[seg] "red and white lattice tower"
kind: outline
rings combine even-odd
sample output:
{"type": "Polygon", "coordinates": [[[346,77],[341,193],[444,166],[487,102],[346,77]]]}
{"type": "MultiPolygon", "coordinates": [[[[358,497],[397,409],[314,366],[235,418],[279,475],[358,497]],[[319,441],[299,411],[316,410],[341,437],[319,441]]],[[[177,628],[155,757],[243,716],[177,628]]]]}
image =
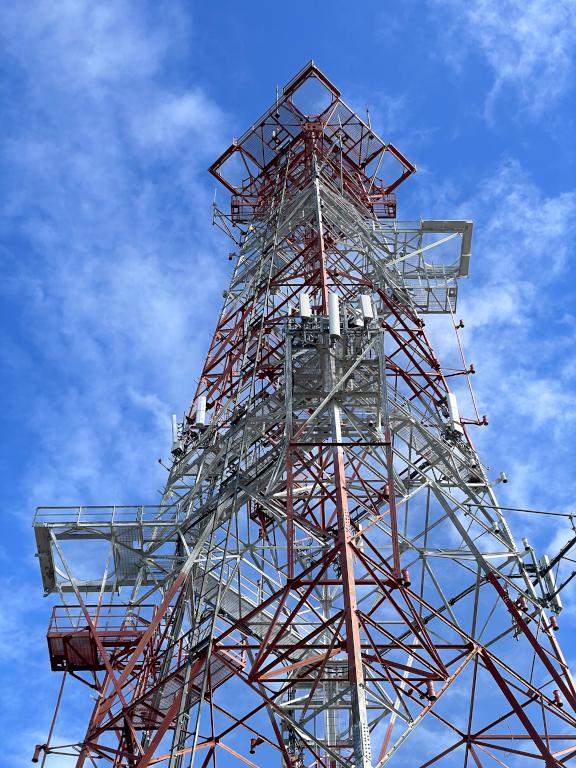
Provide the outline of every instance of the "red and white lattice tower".
{"type": "MultiPolygon", "coordinates": [[[[516,543],[469,437],[470,426],[483,420],[465,418],[428,341],[423,315],[454,313],[459,278],[468,275],[472,224],[467,221],[396,222],[395,190],[416,168],[341,100],[339,92],[312,63],[286,86],[274,104],[209,170],[232,194],[230,215],[215,209],[215,220],[235,241],[233,272],[190,411],[181,424],[174,422],[173,460],[161,505],[38,510],[34,524],[45,592],[61,592],[47,633],[52,668],[86,683],[92,710],[85,732],[69,747],[54,746],[55,733],[33,755],[36,763],[67,752],[78,766],[247,766],[290,768],[379,768],[383,766],[563,766],[576,758],[576,689],[556,637],[561,602],[554,577],[561,558],[538,558],[527,540],[516,543]],[[66,547],[91,540],[110,545],[100,579],[86,578],[70,562],[66,547]]],[[[466,383],[466,364],[450,375],[466,383]]]]}

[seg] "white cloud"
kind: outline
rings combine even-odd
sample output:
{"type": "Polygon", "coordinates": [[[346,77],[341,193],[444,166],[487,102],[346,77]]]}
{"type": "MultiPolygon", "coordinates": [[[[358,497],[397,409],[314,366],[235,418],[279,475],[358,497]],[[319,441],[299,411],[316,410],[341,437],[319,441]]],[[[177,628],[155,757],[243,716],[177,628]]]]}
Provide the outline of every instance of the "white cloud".
{"type": "Polygon", "coordinates": [[[16,4],[5,5],[2,11],[5,44],[27,70],[31,65],[42,70],[43,80],[58,88],[71,89],[112,85],[117,82],[136,78],[142,80],[154,75],[161,68],[169,41],[168,32],[178,37],[178,27],[152,23],[142,6],[129,0],[107,1],[95,4],[84,0],[66,0],[56,3],[46,0],[37,0],[25,11],[16,4]]]}
{"type": "MultiPolygon", "coordinates": [[[[1,583],[4,610],[0,611],[0,640],[6,665],[4,739],[7,765],[16,766],[31,758],[34,741],[45,740],[57,682],[49,670],[43,637],[51,608],[43,600],[30,526],[35,504],[153,503],[166,475],[156,460],[170,451],[170,413],[181,413],[189,403],[225,282],[225,247],[210,226],[211,181],[204,170],[225,144],[223,113],[194,80],[187,26],[176,3],[165,6],[121,0],[53,2],[38,0],[24,6],[6,3],[0,10],[0,38],[12,65],[6,86],[0,166],[4,193],[1,205],[3,278],[0,293],[11,322],[3,327],[0,361],[19,374],[18,416],[28,449],[19,479],[22,498],[13,522],[18,548],[9,553],[19,580],[1,583]],[[34,696],[36,725],[45,736],[21,732],[30,699],[34,696]],[[15,689],[14,680],[23,664],[27,670],[15,689]]],[[[63,729],[81,734],[84,714],[75,706],[64,713],[63,729]]],[[[83,691],[80,700],[92,704],[83,691]]]]}
{"type": "Polygon", "coordinates": [[[558,0],[551,2],[544,0],[430,0],[436,9],[448,8],[450,15],[448,22],[452,33],[445,48],[445,57],[453,62],[480,52],[493,73],[493,83],[486,106],[490,113],[500,95],[504,97],[508,88],[514,89],[525,109],[535,114],[542,114],[571,87],[575,53],[574,40],[576,32],[576,2],[572,0],[558,0]]]}
{"type": "Polygon", "coordinates": [[[492,352],[510,344],[510,334],[518,335],[518,326],[526,328],[534,323],[536,312],[541,314],[552,308],[544,299],[553,300],[556,281],[561,279],[568,261],[572,241],[576,232],[576,192],[569,192],[547,197],[516,161],[504,160],[494,172],[481,181],[477,195],[458,207],[455,215],[475,219],[474,248],[471,283],[461,284],[461,311],[465,312],[467,328],[473,333],[483,328],[490,332],[489,347],[492,352]]]}
{"type": "Polygon", "coordinates": [[[544,378],[534,381],[523,381],[516,379],[517,386],[515,403],[518,414],[531,418],[536,429],[547,425],[548,429],[557,437],[576,420],[576,413],[573,409],[574,397],[574,391],[565,389],[560,381],[548,378],[544,378]]]}
{"type": "MultiPolygon", "coordinates": [[[[29,517],[33,503],[146,502],[163,479],[155,458],[169,450],[169,415],[189,402],[225,281],[219,246],[208,226],[210,194],[200,174],[223,145],[221,109],[194,82],[168,84],[164,73],[181,53],[182,30],[175,5],[164,5],[154,24],[144,11],[154,4],[44,0],[25,6],[7,5],[0,12],[2,42],[19,63],[22,79],[14,93],[14,113],[6,123],[2,173],[9,192],[1,214],[15,236],[6,258],[12,274],[2,286],[5,300],[28,328],[24,345],[3,347],[22,370],[30,405],[23,428],[29,436],[24,517],[29,517]]],[[[491,456],[519,466],[509,473],[516,498],[529,501],[542,495],[542,476],[569,492],[571,482],[545,439],[546,414],[551,410],[539,393],[559,390],[560,382],[549,383],[527,341],[535,326],[535,313],[553,302],[556,281],[563,279],[576,206],[575,195],[545,196],[516,164],[503,163],[457,213],[452,189],[445,192],[450,216],[469,215],[477,220],[472,280],[462,288],[468,350],[475,352],[481,401],[501,420],[483,441],[491,456]]],[[[37,576],[31,590],[2,585],[15,596],[0,624],[7,638],[19,642],[26,626],[21,648],[32,656],[41,634],[22,611],[22,604],[39,606],[40,588],[37,576]]],[[[550,357],[567,339],[542,338],[540,349],[550,357]]],[[[565,368],[566,398],[573,392],[573,372],[565,368]]],[[[20,690],[22,699],[36,686],[36,675],[20,690]]],[[[524,81],[508,73],[502,82],[520,87],[524,81]]],[[[9,704],[23,712],[15,694],[9,704]]],[[[574,332],[567,323],[563,334],[574,332]]]]}
{"type": "Polygon", "coordinates": [[[169,449],[169,418],[172,411],[182,412],[195,391],[195,379],[225,279],[210,219],[210,185],[205,169],[224,144],[222,110],[191,80],[182,40],[185,32],[176,7],[152,19],[150,6],[127,2],[70,2],[57,5],[40,0],[24,12],[8,5],[1,13],[3,39],[19,63],[25,90],[14,93],[14,119],[7,122],[2,166],[9,192],[2,214],[19,248],[5,254],[11,274],[2,291],[27,324],[28,357],[20,362],[33,372],[31,404],[34,451],[28,468],[31,479],[28,503],[115,501],[113,494],[129,495],[129,501],[145,501],[164,477],[155,470],[157,455],[169,449]],[[177,66],[186,67],[186,87],[178,86],[177,66]]]}
{"type": "Polygon", "coordinates": [[[2,577],[0,581],[0,586],[3,596],[0,606],[0,646],[3,660],[9,660],[13,663],[24,663],[30,655],[37,642],[30,630],[32,622],[40,631],[44,627],[38,623],[39,617],[35,612],[36,608],[32,586],[27,584],[19,584],[14,578],[2,577]]]}
{"type": "Polygon", "coordinates": [[[198,142],[202,153],[214,149],[213,129],[222,121],[222,112],[199,89],[183,94],[164,94],[162,99],[151,105],[143,121],[140,114],[133,122],[132,129],[137,140],[147,147],[171,147],[183,141],[188,142],[194,141],[198,149],[198,142]]]}

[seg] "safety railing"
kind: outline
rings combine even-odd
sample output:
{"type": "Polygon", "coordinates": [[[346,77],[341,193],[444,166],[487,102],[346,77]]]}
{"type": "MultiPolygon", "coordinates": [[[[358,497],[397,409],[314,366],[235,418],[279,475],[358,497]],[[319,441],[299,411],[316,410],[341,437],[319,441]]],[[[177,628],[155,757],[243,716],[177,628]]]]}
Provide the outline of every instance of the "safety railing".
{"type": "Polygon", "coordinates": [[[92,525],[90,526],[116,524],[135,525],[152,524],[160,526],[170,525],[183,521],[186,515],[183,510],[173,505],[128,505],[88,506],[81,505],[77,506],[49,507],[45,506],[37,508],[33,521],[33,526],[51,525],[92,525]]]}
{"type": "MultiPolygon", "coordinates": [[[[155,608],[153,605],[128,606],[124,605],[87,605],[85,607],[91,622],[99,633],[125,631],[132,632],[143,631],[148,627],[155,608]]],[[[71,633],[88,630],[89,624],[86,614],[80,606],[56,605],[53,609],[48,629],[48,635],[71,633]]]]}

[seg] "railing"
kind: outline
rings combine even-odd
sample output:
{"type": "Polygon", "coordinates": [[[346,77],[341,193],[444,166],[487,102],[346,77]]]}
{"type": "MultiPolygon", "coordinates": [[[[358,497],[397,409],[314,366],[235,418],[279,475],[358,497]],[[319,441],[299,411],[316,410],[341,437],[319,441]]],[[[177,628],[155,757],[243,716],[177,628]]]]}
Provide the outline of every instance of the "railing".
{"type": "Polygon", "coordinates": [[[246,195],[241,197],[233,196],[231,200],[231,219],[232,223],[249,223],[254,217],[256,215],[259,204],[258,198],[255,196],[246,195]]]}
{"type": "Polygon", "coordinates": [[[127,525],[150,524],[161,526],[171,525],[183,521],[186,516],[183,510],[173,505],[132,505],[90,506],[79,506],[49,507],[38,507],[33,520],[33,526],[52,525],[98,525],[123,524],[127,525]]]}
{"type": "Polygon", "coordinates": [[[52,671],[96,671],[106,669],[106,653],[112,663],[116,663],[133,649],[144,634],[149,625],[149,619],[144,616],[145,611],[151,619],[154,606],[142,605],[135,607],[118,605],[94,606],[87,606],[90,622],[80,606],[59,605],[54,607],[47,633],[47,639],[52,671]],[[95,626],[94,633],[89,623],[95,626]],[[102,647],[106,649],[103,654],[102,647]]]}
{"type": "Polygon", "coordinates": [[[383,193],[381,194],[369,195],[369,202],[375,215],[379,219],[393,219],[396,215],[396,195],[392,193],[387,194],[383,193]]]}
{"type": "MultiPolygon", "coordinates": [[[[86,605],[91,620],[99,634],[103,632],[116,632],[120,631],[137,632],[146,630],[156,606],[150,605],[129,606],[123,605],[86,605]]],[[[48,629],[48,635],[70,633],[88,630],[88,622],[84,612],[80,606],[55,605],[53,609],[48,629]]]]}

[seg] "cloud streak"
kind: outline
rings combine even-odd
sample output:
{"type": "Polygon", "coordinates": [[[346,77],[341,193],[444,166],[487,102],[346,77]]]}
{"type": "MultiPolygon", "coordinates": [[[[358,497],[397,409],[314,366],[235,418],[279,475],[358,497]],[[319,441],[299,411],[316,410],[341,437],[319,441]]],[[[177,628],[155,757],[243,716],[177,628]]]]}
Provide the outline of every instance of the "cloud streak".
{"type": "MultiPolygon", "coordinates": [[[[18,553],[10,567],[17,577],[0,585],[10,597],[0,618],[2,646],[13,643],[7,659],[4,741],[10,766],[21,766],[31,756],[20,742],[42,738],[20,728],[33,695],[42,714],[37,717],[38,732],[47,733],[49,699],[54,690],[42,641],[48,607],[43,601],[28,523],[34,504],[150,502],[165,477],[155,459],[170,449],[169,414],[188,405],[227,281],[226,246],[209,225],[210,191],[204,169],[230,139],[223,110],[195,75],[194,30],[183,5],[120,1],[36,0],[26,5],[6,4],[0,11],[0,36],[10,64],[4,86],[5,111],[0,162],[2,193],[1,250],[6,276],[0,287],[11,325],[0,328],[0,358],[8,371],[19,372],[19,429],[24,432],[17,526],[18,553]],[[26,663],[28,672],[17,691],[10,684],[26,663]]],[[[476,433],[482,456],[511,477],[504,498],[510,502],[565,506],[574,493],[571,455],[576,445],[561,423],[571,420],[576,368],[564,352],[574,341],[576,322],[565,286],[576,211],[575,193],[545,193],[516,162],[506,159],[485,174],[476,191],[460,190],[456,179],[442,187],[429,175],[417,180],[418,188],[430,186],[430,196],[418,209],[427,216],[476,219],[472,278],[460,289],[466,346],[479,372],[473,383],[494,426],[476,433]]],[[[541,115],[548,97],[559,100],[568,89],[573,63],[568,42],[574,3],[512,2],[433,0],[450,11],[455,32],[465,28],[465,43],[480,53],[494,77],[489,103],[494,109],[507,89],[513,89],[526,109],[541,115]],[[534,38],[544,8],[547,16],[539,40],[534,38]]],[[[373,120],[401,121],[397,114],[411,103],[406,96],[389,103],[378,96],[373,120]]],[[[427,128],[421,114],[412,114],[404,122],[427,128]]],[[[76,734],[75,712],[62,728],[76,734]]]]}
{"type": "Polygon", "coordinates": [[[34,427],[40,440],[32,471],[43,478],[33,492],[34,501],[56,501],[56,495],[94,500],[96,493],[148,493],[139,480],[142,465],[151,462],[153,444],[168,445],[168,417],[173,408],[183,409],[194,388],[192,373],[206,341],[203,320],[225,278],[214,254],[215,238],[209,227],[209,200],[204,169],[221,145],[222,110],[196,85],[187,87],[166,77],[180,54],[173,42],[183,37],[172,13],[160,24],[131,3],[65,3],[56,9],[52,3],[38,2],[32,18],[9,7],[2,18],[5,37],[17,55],[24,92],[18,95],[20,119],[11,120],[2,160],[10,192],[3,214],[11,235],[4,252],[13,272],[6,291],[27,324],[28,351],[43,379],[32,382],[34,427]],[[159,411],[166,412],[166,436],[159,432],[159,411]],[[113,476],[102,483],[106,472],[113,476]]]}
{"type": "Polygon", "coordinates": [[[449,35],[444,56],[453,63],[459,64],[466,56],[480,54],[492,72],[493,82],[486,104],[487,115],[491,115],[500,100],[510,90],[516,93],[523,107],[535,116],[541,116],[572,87],[575,54],[574,39],[576,32],[576,2],[572,0],[561,0],[551,3],[544,0],[431,0],[431,5],[438,10],[446,9],[449,13],[449,35]]]}
{"type": "MultiPolygon", "coordinates": [[[[0,36],[10,62],[0,164],[2,182],[1,256],[5,275],[0,291],[11,322],[3,327],[0,360],[21,387],[17,396],[23,404],[17,422],[27,448],[16,499],[18,553],[9,566],[17,581],[1,583],[6,599],[0,617],[6,691],[10,691],[10,701],[4,708],[3,741],[9,766],[19,766],[30,760],[33,738],[42,741],[46,736],[55,681],[51,677],[42,640],[50,608],[43,599],[28,526],[35,504],[153,503],[164,480],[164,470],[155,461],[170,450],[170,413],[184,411],[195,388],[194,375],[197,374],[225,282],[225,252],[210,224],[210,192],[205,169],[228,138],[221,135],[225,114],[195,80],[188,21],[177,3],[156,13],[152,3],[74,1],[56,4],[39,0],[24,8],[7,4],[0,10],[0,36]],[[23,745],[21,724],[27,720],[27,704],[34,695],[37,706],[34,728],[45,734],[41,740],[27,728],[23,745]],[[11,682],[16,667],[28,670],[15,689],[11,682]]],[[[85,720],[77,710],[61,726],[79,738],[85,720]]]]}

